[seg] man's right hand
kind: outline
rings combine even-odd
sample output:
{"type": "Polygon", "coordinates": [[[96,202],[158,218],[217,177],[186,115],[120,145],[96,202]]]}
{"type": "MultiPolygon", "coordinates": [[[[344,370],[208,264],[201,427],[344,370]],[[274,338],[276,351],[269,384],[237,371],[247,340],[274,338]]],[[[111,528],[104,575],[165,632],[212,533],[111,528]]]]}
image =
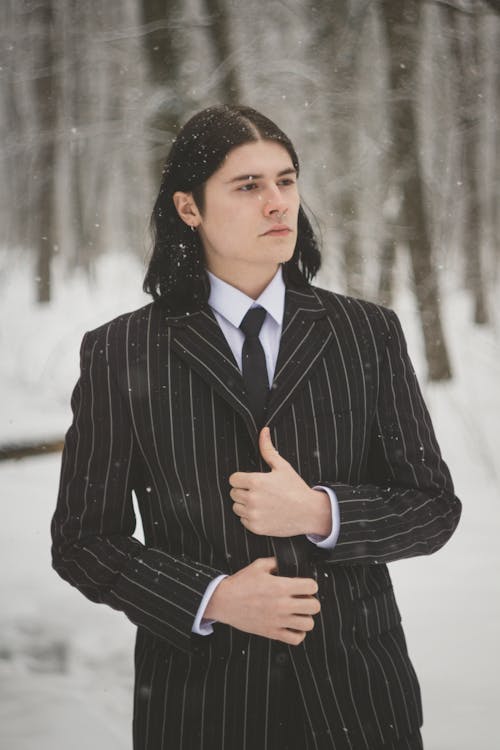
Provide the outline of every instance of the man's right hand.
{"type": "Polygon", "coordinates": [[[314,595],[319,591],[316,581],[311,578],[288,578],[275,575],[277,567],[275,558],[261,558],[223,580],[216,588],[208,603],[204,613],[205,618],[225,623],[242,631],[280,641],[292,645],[299,645],[314,626],[313,616],[320,612],[320,603],[314,595]]]}

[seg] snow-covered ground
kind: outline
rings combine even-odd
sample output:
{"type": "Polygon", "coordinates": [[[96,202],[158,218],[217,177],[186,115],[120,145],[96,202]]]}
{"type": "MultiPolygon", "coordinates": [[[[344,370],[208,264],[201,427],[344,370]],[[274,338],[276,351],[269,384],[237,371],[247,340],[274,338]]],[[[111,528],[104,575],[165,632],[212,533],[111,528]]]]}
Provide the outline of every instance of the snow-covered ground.
{"type": "MultiPolygon", "coordinates": [[[[500,747],[500,734],[496,714],[500,696],[498,633],[500,622],[500,506],[498,500],[500,481],[497,435],[500,412],[500,350],[492,330],[479,331],[469,324],[467,304],[459,293],[447,301],[446,324],[458,377],[451,384],[424,388],[440,441],[464,506],[462,522],[450,543],[434,556],[399,562],[391,566],[410,649],[423,689],[426,750],[495,750],[500,747]]],[[[53,455],[0,464],[2,494],[0,606],[0,747],[5,750],[130,749],[133,627],[120,613],[90,603],[51,572],[49,557],[49,525],[55,502],[60,457],[53,455]]],[[[0,299],[0,314],[4,323],[0,337],[3,358],[0,367],[1,414],[0,444],[36,437],[59,437],[69,424],[69,395],[77,375],[79,342],[84,331],[148,300],[139,292],[142,267],[126,256],[115,255],[101,263],[96,291],[80,280],[58,289],[55,302],[45,310],[33,307],[22,259],[3,281],[0,299]]],[[[409,300],[402,296],[399,306],[414,358],[419,365],[419,341],[409,300]]]]}

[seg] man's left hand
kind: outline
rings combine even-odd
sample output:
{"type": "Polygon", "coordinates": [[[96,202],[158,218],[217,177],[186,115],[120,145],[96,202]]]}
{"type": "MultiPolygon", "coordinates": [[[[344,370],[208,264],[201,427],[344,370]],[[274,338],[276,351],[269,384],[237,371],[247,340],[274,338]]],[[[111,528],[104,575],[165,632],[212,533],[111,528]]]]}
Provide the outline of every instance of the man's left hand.
{"type": "Polygon", "coordinates": [[[234,513],[239,516],[242,524],[250,531],[256,534],[283,537],[305,534],[329,535],[331,528],[331,515],[330,502],[327,494],[310,488],[286,460],[282,458],[272,443],[269,428],[264,427],[259,434],[259,448],[263,458],[270,468],[271,472],[235,472],[229,478],[234,513]]]}

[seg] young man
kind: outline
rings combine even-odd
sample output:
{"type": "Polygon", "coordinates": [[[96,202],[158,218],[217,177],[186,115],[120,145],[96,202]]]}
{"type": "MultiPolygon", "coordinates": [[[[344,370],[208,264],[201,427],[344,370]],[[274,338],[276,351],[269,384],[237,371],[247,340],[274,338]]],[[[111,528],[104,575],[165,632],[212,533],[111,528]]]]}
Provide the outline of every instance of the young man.
{"type": "Polygon", "coordinates": [[[92,599],[122,610],[137,626],[134,743],[135,749],[293,749],[380,750],[422,747],[419,731],[422,719],[418,682],[409,659],[386,563],[403,557],[433,552],[447,541],[459,520],[460,505],[438,448],[395,314],[378,306],[314,288],[308,283],[319,266],[319,253],[297,191],[298,160],[290,140],[267,118],[248,108],[213,107],[198,114],[181,130],[168,157],[153,214],[154,250],[144,285],[155,302],[86,334],[82,346],[82,372],[73,397],[74,420],[66,439],[58,506],[53,520],[54,564],[59,573],[92,599]],[[137,495],[145,534],[145,546],[132,537],[135,523],[130,492],[137,495]]]}

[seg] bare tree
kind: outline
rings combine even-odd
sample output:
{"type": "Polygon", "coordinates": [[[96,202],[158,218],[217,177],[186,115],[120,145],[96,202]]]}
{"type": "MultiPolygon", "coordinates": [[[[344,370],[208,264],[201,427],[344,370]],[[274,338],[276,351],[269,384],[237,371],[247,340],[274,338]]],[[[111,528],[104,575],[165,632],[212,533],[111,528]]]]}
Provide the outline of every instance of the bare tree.
{"type": "Polygon", "coordinates": [[[228,104],[238,104],[241,99],[241,87],[237,62],[231,41],[232,37],[229,8],[225,0],[202,0],[209,19],[208,30],[214,50],[216,63],[223,71],[219,85],[221,100],[228,104]]]}
{"type": "Polygon", "coordinates": [[[164,146],[166,141],[175,137],[186,108],[186,103],[181,91],[181,73],[183,48],[182,5],[180,0],[142,0],[141,6],[143,30],[143,40],[149,73],[149,79],[158,93],[158,103],[149,123],[149,127],[156,141],[161,144],[161,154],[153,154],[153,170],[156,177],[160,176],[164,160],[164,146]]]}
{"type": "Polygon", "coordinates": [[[61,5],[60,30],[65,58],[64,74],[65,84],[61,92],[64,128],[64,145],[67,150],[69,165],[67,210],[69,214],[70,231],[66,234],[65,251],[66,262],[71,269],[81,268],[89,275],[92,271],[100,249],[100,211],[105,202],[107,171],[105,166],[109,148],[109,135],[102,123],[110,120],[114,101],[119,96],[116,85],[109,96],[103,83],[106,79],[107,66],[102,64],[95,70],[93,58],[96,54],[96,36],[98,29],[92,9],[85,4],[71,0],[61,5]],[[99,106],[94,105],[99,95],[99,106]]]}
{"type": "Polygon", "coordinates": [[[70,0],[53,0],[57,8],[57,33],[61,59],[58,65],[60,71],[57,169],[58,207],[58,220],[64,240],[61,244],[65,268],[70,272],[80,268],[91,277],[103,252],[118,246],[142,255],[144,228],[144,195],[149,187],[146,170],[142,164],[146,150],[143,125],[149,91],[144,84],[143,48],[139,38],[138,8],[136,0],[124,0],[120,3],[110,3],[99,6],[70,0]]]}
{"type": "Polygon", "coordinates": [[[396,186],[389,186],[383,209],[385,231],[382,240],[379,267],[378,290],[377,298],[380,303],[390,307],[393,303],[395,266],[398,244],[404,240],[404,233],[399,225],[401,217],[401,196],[396,186]]]}
{"type": "Polygon", "coordinates": [[[29,222],[25,221],[23,215],[24,205],[20,197],[28,195],[28,158],[20,92],[17,83],[22,77],[21,65],[26,59],[27,46],[21,43],[21,30],[24,26],[19,7],[13,6],[13,0],[0,4],[0,36],[2,51],[1,65],[2,71],[0,91],[0,161],[4,178],[0,182],[0,208],[1,242],[7,247],[26,247],[30,246],[29,231],[29,222]]]}
{"type": "Polygon", "coordinates": [[[356,193],[359,174],[355,157],[357,106],[357,66],[360,49],[362,29],[367,17],[368,3],[363,0],[342,0],[336,4],[333,14],[331,3],[325,0],[316,5],[315,12],[311,15],[310,38],[310,54],[318,59],[326,93],[328,137],[331,141],[333,167],[335,178],[332,184],[331,196],[337,232],[337,238],[342,256],[346,290],[354,296],[363,296],[363,280],[364,272],[359,240],[359,220],[356,193]]]}
{"type": "MultiPolygon", "coordinates": [[[[494,120],[496,125],[494,133],[494,144],[492,157],[494,161],[493,176],[491,195],[491,209],[492,231],[495,243],[494,247],[495,255],[495,270],[497,271],[500,260],[500,202],[498,192],[498,187],[500,184],[500,120],[497,116],[494,120]]],[[[497,55],[495,58],[496,64],[496,68],[493,81],[495,96],[496,109],[500,109],[500,62],[497,55]]],[[[494,48],[497,49],[500,45],[500,23],[496,31],[496,44],[494,48]]]]}
{"type": "Polygon", "coordinates": [[[54,186],[55,176],[55,130],[57,118],[57,93],[55,69],[55,22],[53,0],[40,0],[40,2],[29,4],[26,19],[30,33],[33,55],[33,65],[32,80],[38,136],[36,141],[33,164],[34,198],[31,211],[35,221],[35,241],[37,260],[36,274],[37,288],[37,298],[39,302],[49,302],[51,295],[51,263],[55,242],[54,186]]]}
{"type": "Polygon", "coordinates": [[[443,11],[449,30],[448,37],[455,68],[456,105],[455,109],[459,136],[461,140],[461,157],[459,161],[459,184],[462,190],[462,198],[464,205],[464,222],[465,278],[466,286],[471,290],[474,300],[474,322],[483,324],[488,321],[488,315],[484,277],[484,267],[481,240],[482,209],[480,176],[481,116],[479,105],[483,95],[483,70],[481,65],[479,43],[479,14],[470,13],[465,16],[456,7],[447,4],[443,6],[443,11]]]}
{"type": "Polygon", "coordinates": [[[445,340],[440,311],[438,275],[433,257],[429,225],[426,210],[419,150],[419,136],[415,108],[416,73],[418,57],[418,35],[420,15],[420,3],[416,0],[381,0],[379,7],[387,38],[390,62],[389,78],[390,84],[389,108],[392,137],[391,159],[392,177],[401,192],[401,216],[406,228],[406,239],[409,248],[416,294],[422,326],[429,380],[443,380],[451,378],[451,368],[445,340]]]}

